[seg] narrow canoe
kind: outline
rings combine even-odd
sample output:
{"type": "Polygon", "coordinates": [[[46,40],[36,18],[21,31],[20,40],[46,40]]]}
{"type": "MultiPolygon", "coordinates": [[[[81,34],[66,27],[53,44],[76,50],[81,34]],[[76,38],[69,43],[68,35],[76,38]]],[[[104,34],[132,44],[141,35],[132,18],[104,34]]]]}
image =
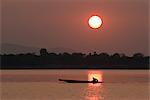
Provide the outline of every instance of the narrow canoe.
{"type": "Polygon", "coordinates": [[[90,81],[78,80],[71,80],[63,79],[59,79],[59,81],[63,81],[69,83],[104,83],[99,81],[98,82],[90,81]]]}

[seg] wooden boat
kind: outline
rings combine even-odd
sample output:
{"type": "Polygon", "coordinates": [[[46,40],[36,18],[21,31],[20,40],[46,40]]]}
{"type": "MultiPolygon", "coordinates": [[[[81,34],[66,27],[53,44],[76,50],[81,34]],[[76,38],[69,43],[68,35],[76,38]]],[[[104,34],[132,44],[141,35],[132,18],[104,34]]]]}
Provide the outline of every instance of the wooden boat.
{"type": "Polygon", "coordinates": [[[59,79],[59,81],[63,81],[69,83],[93,83],[93,84],[98,83],[102,83],[104,82],[96,81],[90,81],[78,80],[71,80],[63,79],[59,79]]]}

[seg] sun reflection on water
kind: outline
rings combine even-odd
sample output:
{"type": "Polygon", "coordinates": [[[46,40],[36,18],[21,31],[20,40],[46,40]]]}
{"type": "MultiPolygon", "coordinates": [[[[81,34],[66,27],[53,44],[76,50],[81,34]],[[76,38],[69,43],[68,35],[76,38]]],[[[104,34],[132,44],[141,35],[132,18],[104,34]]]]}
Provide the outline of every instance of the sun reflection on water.
{"type": "MultiPolygon", "coordinates": [[[[97,81],[101,81],[99,82],[103,81],[103,79],[102,72],[100,71],[89,71],[88,74],[88,81],[92,81],[93,79],[93,77],[97,79],[99,80],[97,81]]],[[[94,83],[89,83],[89,86],[99,86],[103,84],[99,83],[93,84],[94,83]]]]}
{"type": "MultiPolygon", "coordinates": [[[[88,100],[102,100],[105,98],[101,95],[104,95],[102,94],[103,92],[103,83],[98,83],[92,84],[94,83],[89,83],[87,87],[86,92],[85,99],[88,100]]],[[[97,79],[99,80],[97,81],[103,81],[103,75],[101,71],[89,71],[88,74],[88,81],[92,81],[93,79],[93,77],[97,79]]]]}

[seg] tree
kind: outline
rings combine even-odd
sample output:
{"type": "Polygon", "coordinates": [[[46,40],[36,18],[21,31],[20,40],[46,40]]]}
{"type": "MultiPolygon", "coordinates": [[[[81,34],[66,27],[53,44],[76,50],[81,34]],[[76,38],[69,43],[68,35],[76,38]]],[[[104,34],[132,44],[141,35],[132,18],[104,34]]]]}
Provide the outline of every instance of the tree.
{"type": "Polygon", "coordinates": [[[43,48],[40,49],[40,54],[41,56],[45,56],[48,55],[47,49],[43,48]]]}
{"type": "Polygon", "coordinates": [[[133,58],[143,58],[145,56],[141,53],[135,53],[133,56],[133,58]]]}

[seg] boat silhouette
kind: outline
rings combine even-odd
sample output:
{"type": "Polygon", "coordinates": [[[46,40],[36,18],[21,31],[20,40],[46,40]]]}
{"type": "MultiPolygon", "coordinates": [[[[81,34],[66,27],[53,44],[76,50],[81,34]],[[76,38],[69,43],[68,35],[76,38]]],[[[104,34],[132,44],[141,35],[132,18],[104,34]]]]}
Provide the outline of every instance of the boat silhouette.
{"type": "Polygon", "coordinates": [[[67,83],[94,83],[92,84],[99,83],[104,83],[101,81],[92,81],[80,80],[73,80],[63,79],[59,79],[59,81],[63,81],[67,83]]]}

